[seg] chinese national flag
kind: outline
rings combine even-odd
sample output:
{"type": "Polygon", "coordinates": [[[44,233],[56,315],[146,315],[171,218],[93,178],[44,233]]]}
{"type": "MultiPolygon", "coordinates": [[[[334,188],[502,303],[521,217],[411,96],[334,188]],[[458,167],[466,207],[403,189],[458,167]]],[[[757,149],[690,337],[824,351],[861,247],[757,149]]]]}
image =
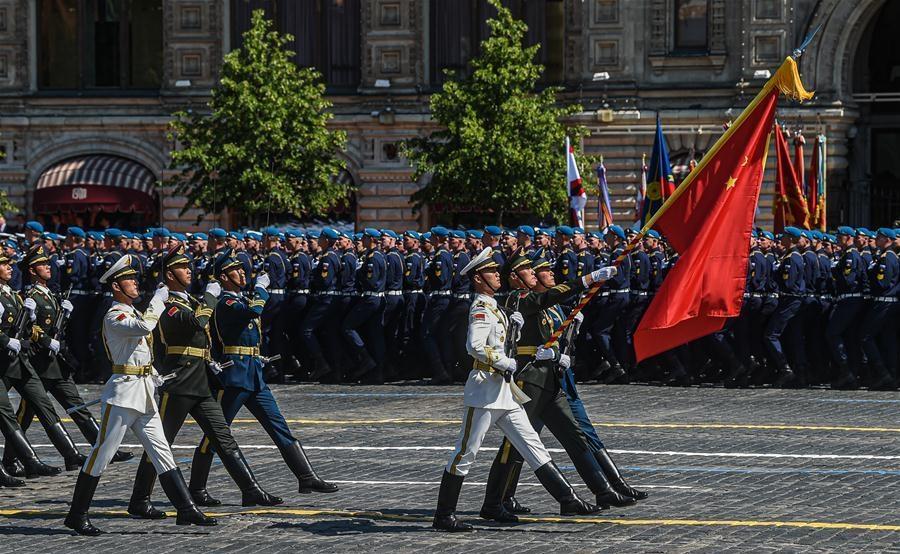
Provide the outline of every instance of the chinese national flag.
{"type": "Polygon", "coordinates": [[[770,88],[767,94],[758,98],[716,144],[683,184],[684,188],[659,218],[656,225],[680,256],[645,313],[634,335],[635,355],[639,361],[722,329],[727,318],[738,316],[740,312],[748,265],[749,244],[779,92],[778,88],[770,88]]]}

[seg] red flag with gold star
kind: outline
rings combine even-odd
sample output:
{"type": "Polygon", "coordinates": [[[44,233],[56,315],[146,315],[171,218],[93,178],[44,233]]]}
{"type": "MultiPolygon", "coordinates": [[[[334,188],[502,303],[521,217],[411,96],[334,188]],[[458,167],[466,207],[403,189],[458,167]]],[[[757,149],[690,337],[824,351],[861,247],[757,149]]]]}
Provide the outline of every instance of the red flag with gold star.
{"type": "Polygon", "coordinates": [[[738,316],[740,312],[748,265],[750,239],[779,92],[778,88],[771,88],[767,95],[758,98],[704,157],[689,177],[690,181],[659,218],[656,225],[680,256],[648,308],[633,336],[637,359],[641,360],[722,329],[727,318],[738,316]]]}

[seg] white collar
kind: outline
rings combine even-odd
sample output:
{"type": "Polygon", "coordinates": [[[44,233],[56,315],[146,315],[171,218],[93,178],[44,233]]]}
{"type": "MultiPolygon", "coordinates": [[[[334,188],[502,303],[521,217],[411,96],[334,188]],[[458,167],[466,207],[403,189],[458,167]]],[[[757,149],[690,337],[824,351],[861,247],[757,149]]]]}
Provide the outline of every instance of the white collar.
{"type": "Polygon", "coordinates": [[[184,300],[189,300],[188,294],[186,292],[182,291],[171,291],[170,289],[170,294],[175,296],[184,300]]]}
{"type": "Polygon", "coordinates": [[[493,296],[489,296],[482,293],[477,293],[475,299],[476,300],[490,305],[496,308],[497,302],[493,296]]]}

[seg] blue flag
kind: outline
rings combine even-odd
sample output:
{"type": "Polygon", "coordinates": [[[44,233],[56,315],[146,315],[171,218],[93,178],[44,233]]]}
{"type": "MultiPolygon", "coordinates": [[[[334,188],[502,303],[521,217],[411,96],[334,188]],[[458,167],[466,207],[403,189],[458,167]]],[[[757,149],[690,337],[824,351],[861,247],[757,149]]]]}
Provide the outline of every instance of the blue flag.
{"type": "Polygon", "coordinates": [[[670,163],[668,149],[663,133],[659,117],[657,114],[656,127],[656,134],[653,147],[647,180],[647,186],[643,209],[641,215],[641,222],[643,226],[663,204],[668,197],[674,192],[675,188],[674,178],[670,163]]]}

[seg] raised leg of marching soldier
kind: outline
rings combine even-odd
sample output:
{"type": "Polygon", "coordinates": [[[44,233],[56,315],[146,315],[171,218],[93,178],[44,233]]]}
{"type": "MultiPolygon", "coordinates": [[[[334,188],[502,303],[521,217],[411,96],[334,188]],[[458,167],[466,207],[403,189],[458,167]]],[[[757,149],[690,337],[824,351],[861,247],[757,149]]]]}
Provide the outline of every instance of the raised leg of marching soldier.
{"type": "MultiPolygon", "coordinates": [[[[20,405],[17,414],[23,418],[19,425],[24,422],[24,416],[30,409],[36,415],[51,442],[64,459],[66,470],[71,471],[80,467],[84,462],[85,456],[80,453],[63,425],[53,406],[39,378],[30,373],[21,378],[5,378],[7,388],[14,387],[21,397],[20,405]]],[[[7,466],[17,466],[13,452],[5,451],[3,464],[7,466]]]]}
{"type": "Polygon", "coordinates": [[[858,297],[838,298],[829,319],[826,329],[826,341],[830,349],[832,358],[837,368],[837,379],[832,383],[833,388],[845,389],[856,388],[857,384],[856,368],[852,367],[844,339],[859,323],[859,318],[865,305],[865,301],[858,297]]]}
{"type": "MultiPolygon", "coordinates": [[[[99,424],[87,408],[83,407],[85,402],[78,392],[77,387],[71,377],[61,379],[42,379],[46,391],[51,394],[64,409],[68,410],[77,406],[83,406],[81,408],[68,414],[79,429],[86,440],[91,445],[95,444],[99,433],[99,424]]],[[[23,401],[20,404],[17,416],[24,431],[28,429],[33,420],[34,414],[31,404],[23,401]]],[[[126,461],[135,457],[132,453],[120,450],[113,457],[112,462],[126,461]]]]}
{"type": "Polygon", "coordinates": [[[607,296],[599,299],[596,315],[592,323],[591,332],[602,356],[609,362],[611,367],[598,377],[605,383],[611,383],[625,376],[625,371],[617,354],[618,349],[613,346],[613,332],[623,310],[628,305],[628,292],[613,292],[607,296]]]}
{"type": "Polygon", "coordinates": [[[384,352],[383,320],[384,306],[384,298],[380,296],[361,296],[346,315],[341,325],[341,330],[346,346],[350,349],[353,355],[353,365],[356,369],[350,374],[350,378],[355,380],[365,377],[374,381],[384,381],[380,375],[384,352]]]}
{"type": "MultiPolygon", "coordinates": [[[[267,388],[261,391],[250,391],[229,387],[218,393],[226,422],[229,426],[243,405],[260,423],[278,448],[286,464],[299,481],[299,493],[317,492],[329,493],[338,491],[338,487],[319,478],[310,463],[300,442],[292,434],[271,391],[267,388]]],[[[190,490],[194,499],[202,506],[219,505],[218,501],[211,497],[207,491],[207,481],[214,451],[208,436],[204,436],[199,447],[195,451],[191,469],[190,490]]]]}
{"type": "Polygon", "coordinates": [[[793,372],[789,364],[782,341],[782,337],[789,324],[801,307],[802,299],[798,297],[782,295],[778,301],[778,306],[770,318],[764,332],[764,342],[769,358],[778,374],[775,385],[782,386],[790,382],[793,378],[793,372]]]}
{"type": "Polygon", "coordinates": [[[424,293],[420,291],[404,293],[404,308],[401,347],[403,371],[404,377],[415,378],[423,375],[421,360],[425,358],[421,348],[422,342],[420,338],[422,334],[423,317],[426,305],[426,298],[424,293]]]}
{"type": "MultiPolygon", "coordinates": [[[[211,448],[217,453],[225,468],[242,493],[242,506],[269,506],[281,504],[283,500],[264,491],[247,463],[226,422],[221,407],[211,396],[204,398],[163,393],[160,406],[160,415],[165,436],[169,444],[173,444],[187,416],[190,415],[209,439],[211,448]]],[[[129,514],[146,519],[161,519],[166,517],[165,513],[154,508],[149,500],[156,477],[156,470],[146,452],[141,458],[128,508],[129,514]]],[[[208,505],[208,499],[201,505],[208,505]]]]}
{"type": "Polygon", "coordinates": [[[428,299],[423,318],[422,328],[423,332],[423,348],[425,352],[425,360],[431,372],[432,383],[438,385],[449,384],[452,379],[448,368],[445,364],[445,359],[438,343],[446,331],[447,322],[445,316],[449,309],[450,297],[446,295],[437,295],[433,293],[428,299]]]}
{"type": "Polygon", "coordinates": [[[402,291],[386,291],[383,318],[383,333],[385,348],[385,357],[383,365],[383,376],[386,381],[395,380],[399,374],[401,361],[399,355],[404,312],[404,305],[402,291]]]}
{"type": "MultiPolygon", "coordinates": [[[[9,450],[13,449],[12,442],[9,438],[14,436],[18,428],[14,413],[5,388],[0,388],[0,429],[5,438],[4,450],[9,450]]],[[[0,487],[20,487],[25,486],[25,482],[8,473],[4,467],[0,464],[0,487]]]]}
{"type": "Polygon", "coordinates": [[[314,369],[308,362],[309,358],[303,346],[301,329],[308,301],[308,293],[290,293],[287,300],[288,306],[283,312],[284,321],[283,325],[287,338],[286,348],[288,355],[294,359],[290,366],[286,363],[284,367],[293,367],[295,377],[299,379],[306,375],[311,375],[314,369]]]}
{"type": "Polygon", "coordinates": [[[314,381],[330,375],[334,370],[326,358],[319,337],[325,334],[327,324],[332,316],[332,310],[335,304],[333,295],[314,295],[311,299],[309,308],[303,319],[300,329],[301,341],[305,350],[312,360],[313,368],[310,379],[314,381]]]}
{"type": "Polygon", "coordinates": [[[872,390],[892,390],[896,389],[894,360],[896,351],[895,346],[893,351],[887,346],[888,342],[892,342],[895,334],[896,319],[890,316],[895,315],[895,302],[880,301],[876,299],[872,303],[861,323],[860,330],[861,346],[868,359],[869,366],[873,376],[873,380],[869,387],[872,390]]]}

